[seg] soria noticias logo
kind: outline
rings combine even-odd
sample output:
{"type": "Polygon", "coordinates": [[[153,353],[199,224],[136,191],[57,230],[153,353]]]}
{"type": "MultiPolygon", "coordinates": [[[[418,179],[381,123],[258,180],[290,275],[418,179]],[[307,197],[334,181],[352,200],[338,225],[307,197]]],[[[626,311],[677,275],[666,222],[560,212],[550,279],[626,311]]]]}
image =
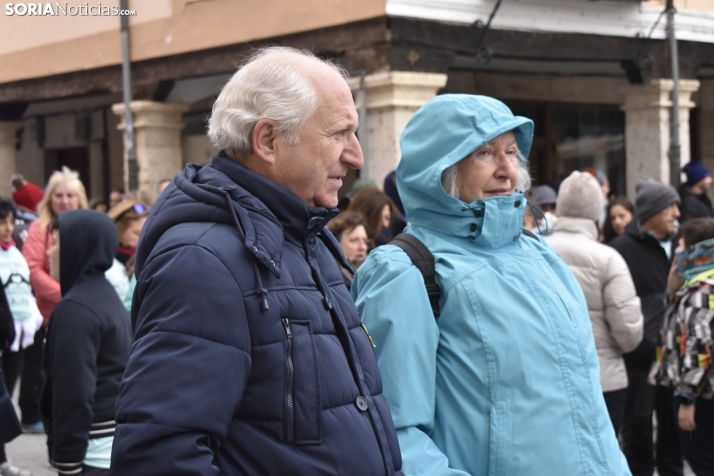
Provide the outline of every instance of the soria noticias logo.
{"type": "Polygon", "coordinates": [[[67,2],[57,2],[53,3],[48,2],[44,3],[5,3],[5,12],[6,16],[106,16],[136,16],[136,10],[122,10],[117,6],[107,6],[100,3],[92,4],[86,2],[82,4],[70,4],[67,2]]]}

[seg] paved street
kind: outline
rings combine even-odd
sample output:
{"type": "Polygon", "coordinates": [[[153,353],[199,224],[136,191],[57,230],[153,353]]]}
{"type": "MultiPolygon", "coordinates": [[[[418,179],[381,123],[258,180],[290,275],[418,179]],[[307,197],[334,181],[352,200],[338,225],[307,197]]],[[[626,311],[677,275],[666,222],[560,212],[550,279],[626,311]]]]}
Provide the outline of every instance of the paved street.
{"type": "Polygon", "coordinates": [[[48,465],[47,451],[45,443],[46,439],[45,435],[35,434],[24,434],[14,440],[6,446],[6,451],[10,461],[17,466],[26,469],[31,470],[34,476],[57,476],[56,472],[50,469],[48,465]]]}
{"type": "MultiPolygon", "coordinates": [[[[49,467],[46,445],[46,436],[43,434],[24,434],[6,445],[6,452],[9,459],[15,465],[32,471],[33,476],[55,476],[58,474],[49,467]]],[[[13,396],[13,402],[18,411],[17,401],[20,385],[19,380],[15,388],[15,392],[13,396]]]]}

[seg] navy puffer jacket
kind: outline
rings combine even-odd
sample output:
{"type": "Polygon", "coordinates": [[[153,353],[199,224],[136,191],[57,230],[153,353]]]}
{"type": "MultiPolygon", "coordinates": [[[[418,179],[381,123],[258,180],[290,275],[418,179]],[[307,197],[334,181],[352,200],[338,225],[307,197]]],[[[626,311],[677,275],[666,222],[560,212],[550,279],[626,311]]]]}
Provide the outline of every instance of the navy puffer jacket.
{"type": "Polygon", "coordinates": [[[336,258],[345,262],[334,239],[324,226],[337,211],[309,207],[290,190],[254,173],[220,153],[208,167],[189,165],[162,194],[144,227],[136,257],[137,287],[134,296],[132,317],[135,341],[117,405],[117,426],[112,455],[112,475],[401,475],[401,456],[371,343],[345,286],[336,258]]]}

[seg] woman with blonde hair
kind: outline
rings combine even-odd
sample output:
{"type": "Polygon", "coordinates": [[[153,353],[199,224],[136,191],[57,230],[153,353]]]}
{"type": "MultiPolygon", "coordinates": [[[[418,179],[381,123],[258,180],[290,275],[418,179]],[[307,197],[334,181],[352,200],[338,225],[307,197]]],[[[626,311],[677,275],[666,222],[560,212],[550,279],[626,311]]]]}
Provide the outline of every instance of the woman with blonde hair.
{"type": "Polygon", "coordinates": [[[52,245],[52,238],[50,227],[52,220],[60,213],[71,210],[88,207],[86,192],[77,172],[65,167],[53,173],[48,181],[43,199],[38,206],[38,219],[30,226],[27,239],[23,247],[23,253],[30,270],[30,282],[35,294],[38,306],[43,317],[43,325],[35,335],[35,342],[25,350],[24,362],[21,383],[19,404],[22,414],[22,424],[26,431],[35,432],[42,432],[43,428],[40,418],[39,401],[42,384],[42,347],[50,317],[55,305],[61,300],[60,283],[50,276],[49,260],[47,252],[52,245]]]}

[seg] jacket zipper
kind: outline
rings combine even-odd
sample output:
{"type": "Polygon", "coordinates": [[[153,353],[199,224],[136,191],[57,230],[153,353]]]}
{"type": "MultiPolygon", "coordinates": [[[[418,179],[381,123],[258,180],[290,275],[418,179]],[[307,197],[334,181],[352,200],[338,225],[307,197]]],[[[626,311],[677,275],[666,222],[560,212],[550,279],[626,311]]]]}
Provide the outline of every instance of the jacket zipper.
{"type": "Polygon", "coordinates": [[[286,333],[288,342],[287,347],[287,356],[289,371],[287,397],[287,442],[292,443],[294,432],[294,404],[293,400],[294,384],[294,367],[292,353],[292,334],[289,322],[287,318],[283,318],[282,320],[286,333]]]}

